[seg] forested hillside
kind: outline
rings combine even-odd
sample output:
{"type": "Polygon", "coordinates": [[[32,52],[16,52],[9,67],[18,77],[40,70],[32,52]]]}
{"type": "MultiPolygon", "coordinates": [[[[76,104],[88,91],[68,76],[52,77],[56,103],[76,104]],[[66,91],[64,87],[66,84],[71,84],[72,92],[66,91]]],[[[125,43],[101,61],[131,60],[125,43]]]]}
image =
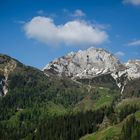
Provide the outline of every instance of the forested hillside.
{"type": "Polygon", "coordinates": [[[110,140],[115,138],[120,140],[124,140],[129,133],[131,140],[137,140],[139,136],[139,132],[140,128],[139,121],[140,116],[139,113],[140,108],[139,95],[139,87],[135,85],[134,88],[130,82],[131,87],[129,86],[127,87],[123,96],[120,93],[120,89],[115,85],[115,81],[108,75],[106,76],[104,75],[94,79],[90,80],[84,79],[86,80],[78,81],[72,80],[66,77],[62,77],[44,74],[44,72],[32,67],[26,66],[16,60],[4,55],[0,55],[0,89],[1,93],[0,100],[0,139],[3,140],[34,140],[69,140],[88,139],[92,138],[97,140],[100,139],[94,136],[104,131],[110,127],[119,127],[121,131],[115,134],[111,131],[109,135],[103,137],[110,140]],[[130,96],[127,96],[128,87],[137,94],[130,94],[130,96]],[[93,133],[91,136],[82,136],[93,133]]]}

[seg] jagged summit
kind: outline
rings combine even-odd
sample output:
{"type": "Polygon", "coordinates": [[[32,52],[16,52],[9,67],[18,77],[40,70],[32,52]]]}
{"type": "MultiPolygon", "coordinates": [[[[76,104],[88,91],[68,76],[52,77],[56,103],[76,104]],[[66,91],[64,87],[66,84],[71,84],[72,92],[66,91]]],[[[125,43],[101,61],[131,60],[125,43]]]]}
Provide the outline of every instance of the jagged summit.
{"type": "Polygon", "coordinates": [[[113,72],[119,69],[123,66],[121,63],[114,55],[107,51],[101,48],[96,48],[92,47],[85,50],[80,50],[77,52],[72,52],[67,55],[54,60],[46,66],[46,67],[42,70],[51,72],[61,76],[66,76],[74,78],[82,78],[93,77],[99,75],[108,73],[113,72]]]}

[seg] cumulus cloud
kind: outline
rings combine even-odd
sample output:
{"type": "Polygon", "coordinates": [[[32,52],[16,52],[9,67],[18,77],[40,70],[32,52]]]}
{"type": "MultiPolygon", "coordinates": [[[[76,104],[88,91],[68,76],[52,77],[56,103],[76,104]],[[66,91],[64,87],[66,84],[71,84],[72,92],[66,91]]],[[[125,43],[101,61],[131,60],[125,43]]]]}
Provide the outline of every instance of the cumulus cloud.
{"type": "Polygon", "coordinates": [[[114,54],[118,57],[122,57],[125,56],[125,53],[120,51],[119,51],[114,54]]]}
{"type": "Polygon", "coordinates": [[[126,4],[131,4],[136,6],[140,5],[140,0],[123,0],[123,3],[126,4]]]}
{"type": "Polygon", "coordinates": [[[76,10],[75,10],[73,14],[72,15],[72,16],[77,17],[83,17],[87,15],[82,11],[83,10],[78,9],[76,10]]]}
{"type": "Polygon", "coordinates": [[[56,25],[54,22],[52,18],[37,16],[39,17],[35,17],[24,25],[24,29],[27,36],[29,38],[35,39],[39,41],[50,45],[57,46],[62,44],[67,45],[78,45],[85,46],[94,45],[98,45],[103,43],[108,40],[108,36],[106,32],[103,30],[95,26],[89,24],[84,21],[77,20],[71,21],[69,21],[64,24],[56,25]]]}
{"type": "Polygon", "coordinates": [[[130,46],[140,46],[140,40],[134,40],[136,41],[132,41],[125,45],[130,46]]]}

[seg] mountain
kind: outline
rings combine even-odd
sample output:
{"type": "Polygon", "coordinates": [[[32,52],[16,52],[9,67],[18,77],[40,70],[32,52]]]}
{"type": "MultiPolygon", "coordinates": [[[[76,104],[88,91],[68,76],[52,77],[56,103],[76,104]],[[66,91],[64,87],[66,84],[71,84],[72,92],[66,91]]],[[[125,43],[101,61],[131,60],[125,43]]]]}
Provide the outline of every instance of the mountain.
{"type": "Polygon", "coordinates": [[[91,47],[86,50],[76,52],[72,52],[53,61],[46,65],[43,70],[47,75],[47,73],[54,74],[60,76],[64,76],[69,77],[72,79],[77,79],[75,80],[84,79],[93,79],[104,76],[105,75],[109,75],[113,77],[116,82],[116,84],[121,90],[123,92],[125,86],[128,81],[132,79],[139,78],[140,76],[140,60],[130,60],[125,64],[121,63],[116,56],[109,52],[105,50],[104,49],[91,47]]]}
{"type": "Polygon", "coordinates": [[[110,53],[102,49],[89,48],[90,49],[76,53],[71,53],[50,63],[43,71],[23,64],[17,60],[6,55],[0,54],[0,129],[0,139],[3,140],[41,140],[73,140],[84,139],[88,140],[92,137],[97,140],[106,139],[112,140],[115,136],[115,140],[125,140],[128,135],[135,138],[130,140],[136,140],[139,138],[140,130],[140,91],[139,64],[139,60],[132,60],[125,64],[123,64],[114,56],[110,53]],[[87,72],[80,74],[82,70],[87,72]],[[100,74],[96,71],[100,69],[100,74]],[[69,68],[72,66],[73,70],[69,68]],[[123,88],[123,94],[121,91],[123,88]]]}
{"type": "Polygon", "coordinates": [[[65,56],[59,58],[51,62],[43,69],[45,73],[45,71],[48,71],[54,73],[60,76],[65,76],[74,78],[89,78],[94,77],[99,75],[104,74],[110,73],[118,70],[122,68],[123,68],[123,66],[120,62],[115,56],[103,49],[97,48],[99,49],[91,47],[89,49],[82,51],[81,50],[77,52],[76,53],[72,52],[65,56]]]}

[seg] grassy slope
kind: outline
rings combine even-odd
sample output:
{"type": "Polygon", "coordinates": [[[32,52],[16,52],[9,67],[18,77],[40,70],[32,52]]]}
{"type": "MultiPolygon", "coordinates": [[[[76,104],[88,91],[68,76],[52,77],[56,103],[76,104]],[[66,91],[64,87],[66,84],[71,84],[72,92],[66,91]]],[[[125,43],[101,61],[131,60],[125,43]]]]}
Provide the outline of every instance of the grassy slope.
{"type": "Polygon", "coordinates": [[[109,127],[101,131],[93,133],[93,134],[86,135],[86,136],[81,138],[80,140],[105,140],[107,136],[108,137],[112,137],[111,136],[115,137],[115,136],[119,135],[119,134],[121,130],[119,126],[109,126],[109,127]]]}
{"type": "Polygon", "coordinates": [[[91,90],[95,91],[95,94],[97,90],[98,91],[97,96],[99,97],[96,97],[98,98],[94,97],[94,93],[93,94],[93,95],[86,96],[83,100],[77,103],[74,109],[74,111],[80,111],[95,110],[101,108],[101,107],[110,105],[115,96],[119,94],[117,91],[111,92],[110,91],[108,88],[101,87],[97,87],[95,88],[91,88],[91,90]],[[93,96],[92,98],[91,96],[92,96],[93,96]]]}
{"type": "MultiPolygon", "coordinates": [[[[121,132],[122,127],[126,120],[127,119],[130,117],[128,116],[127,118],[120,123],[116,125],[110,126],[104,129],[99,131],[92,134],[88,134],[80,139],[81,140],[106,140],[106,138],[110,138],[110,136],[113,140],[117,140],[117,134],[118,136],[121,132]]],[[[137,104],[140,108],[140,98],[127,98],[129,99],[125,99],[120,102],[116,107],[117,112],[118,111],[126,105],[128,104],[131,105],[137,104]]],[[[140,110],[136,112],[135,115],[136,118],[139,122],[140,120],[140,110]]]]}
{"type": "Polygon", "coordinates": [[[122,102],[121,102],[116,106],[116,110],[118,110],[118,111],[124,107],[124,106],[129,105],[135,105],[136,104],[140,109],[140,98],[126,98],[128,99],[123,99],[122,102]]]}
{"type": "Polygon", "coordinates": [[[51,116],[57,115],[57,116],[66,114],[68,110],[64,107],[62,105],[54,104],[53,102],[49,102],[46,108],[48,112],[48,115],[51,116]]]}
{"type": "MultiPolygon", "coordinates": [[[[113,126],[110,126],[100,131],[96,132],[92,134],[88,134],[80,139],[81,140],[106,140],[108,138],[110,140],[118,140],[118,136],[120,135],[122,127],[126,120],[127,119],[130,117],[128,116],[125,120],[118,124],[113,126]]],[[[140,111],[137,111],[135,114],[136,119],[139,121],[140,121],[140,111]]]]}

